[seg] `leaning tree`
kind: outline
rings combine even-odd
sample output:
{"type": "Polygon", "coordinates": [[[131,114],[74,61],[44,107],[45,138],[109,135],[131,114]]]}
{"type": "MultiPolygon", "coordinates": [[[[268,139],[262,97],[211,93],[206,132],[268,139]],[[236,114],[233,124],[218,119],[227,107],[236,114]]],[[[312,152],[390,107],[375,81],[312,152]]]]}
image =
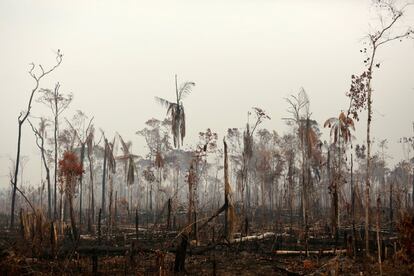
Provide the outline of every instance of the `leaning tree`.
{"type": "Polygon", "coordinates": [[[12,229],[14,226],[14,215],[15,211],[16,191],[18,190],[17,185],[20,161],[21,146],[22,128],[23,124],[27,119],[30,114],[32,106],[34,95],[39,89],[40,81],[47,75],[56,69],[61,63],[63,59],[63,55],[59,49],[56,54],[56,64],[46,71],[41,64],[37,65],[31,62],[31,67],[28,74],[32,77],[35,82],[34,86],[31,91],[29,101],[26,110],[21,112],[18,118],[18,129],[17,146],[17,150],[15,164],[14,175],[11,180],[11,183],[13,187],[12,190],[11,211],[10,226],[12,229]]]}
{"type": "Polygon", "coordinates": [[[51,212],[52,208],[51,201],[51,188],[50,171],[47,159],[48,154],[44,144],[45,143],[46,135],[46,129],[48,125],[47,119],[42,117],[40,119],[39,126],[38,128],[34,127],[34,126],[29,119],[28,121],[35,135],[36,139],[36,144],[39,149],[41,153],[41,161],[45,169],[46,175],[47,186],[48,200],[48,205],[47,214],[48,220],[52,218],[51,212]]]}

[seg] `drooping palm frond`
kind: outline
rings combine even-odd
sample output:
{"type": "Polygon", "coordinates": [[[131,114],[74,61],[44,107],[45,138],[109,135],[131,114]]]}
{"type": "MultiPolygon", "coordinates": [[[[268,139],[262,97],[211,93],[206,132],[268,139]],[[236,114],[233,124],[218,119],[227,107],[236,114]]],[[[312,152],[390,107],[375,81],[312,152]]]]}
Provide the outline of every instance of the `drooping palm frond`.
{"type": "Polygon", "coordinates": [[[170,116],[171,124],[171,130],[173,137],[174,145],[175,147],[183,145],[183,140],[185,136],[186,132],[185,115],[184,108],[181,100],[190,93],[195,84],[194,82],[184,82],[178,89],[177,80],[177,75],[175,75],[176,100],[176,102],[171,102],[162,98],[156,97],[155,98],[156,101],[167,109],[167,116],[170,116]]]}
{"type": "Polygon", "coordinates": [[[177,141],[179,138],[179,120],[177,116],[178,113],[179,115],[179,111],[178,108],[171,108],[171,118],[172,124],[171,129],[173,136],[174,146],[177,147],[177,141]]]}
{"type": "Polygon", "coordinates": [[[195,84],[194,82],[185,82],[180,86],[179,93],[179,100],[181,100],[186,96],[191,93],[192,87],[196,85],[195,84]]]}
{"type": "Polygon", "coordinates": [[[127,184],[130,185],[134,183],[135,179],[135,170],[136,172],[135,164],[132,157],[130,157],[129,162],[129,164],[127,172],[127,184]]]}
{"type": "Polygon", "coordinates": [[[119,133],[117,133],[118,136],[121,143],[121,149],[124,155],[129,155],[129,150],[131,146],[131,142],[127,142],[127,144],[123,139],[119,133]]]}
{"type": "Polygon", "coordinates": [[[332,126],[333,125],[337,123],[338,118],[332,117],[328,119],[327,119],[324,124],[324,128],[326,127],[331,128],[332,126]]]}
{"type": "Polygon", "coordinates": [[[134,183],[135,177],[136,172],[137,174],[137,169],[134,160],[136,158],[138,158],[138,156],[131,153],[130,150],[132,143],[130,142],[125,142],[122,137],[118,132],[117,135],[118,136],[121,143],[121,147],[123,154],[122,156],[119,156],[115,159],[121,160],[124,162],[124,166],[125,178],[128,185],[130,185],[134,183]]]}
{"type": "Polygon", "coordinates": [[[333,135],[334,141],[332,142],[336,143],[337,142],[339,137],[342,138],[345,143],[347,143],[352,139],[351,130],[355,130],[355,128],[354,121],[350,118],[346,116],[342,111],[338,117],[339,118],[332,117],[325,121],[324,126],[324,127],[328,127],[331,128],[330,134],[331,138],[333,135]]]}
{"type": "Polygon", "coordinates": [[[173,103],[165,99],[155,96],[155,98],[154,96],[156,102],[157,102],[161,105],[168,109],[170,108],[170,107],[173,103]]]}
{"type": "Polygon", "coordinates": [[[107,165],[110,172],[115,173],[116,171],[116,160],[114,155],[114,151],[116,139],[116,136],[114,136],[112,143],[107,140],[108,139],[104,137],[105,149],[105,153],[107,157],[107,165]]]}
{"type": "Polygon", "coordinates": [[[183,141],[186,134],[186,124],[184,108],[181,104],[180,113],[180,119],[179,117],[180,125],[181,142],[181,145],[183,145],[183,141]]]}
{"type": "Polygon", "coordinates": [[[175,118],[177,113],[178,113],[177,108],[178,110],[178,105],[175,103],[170,103],[170,105],[167,109],[167,116],[171,116],[171,119],[175,118]]]}

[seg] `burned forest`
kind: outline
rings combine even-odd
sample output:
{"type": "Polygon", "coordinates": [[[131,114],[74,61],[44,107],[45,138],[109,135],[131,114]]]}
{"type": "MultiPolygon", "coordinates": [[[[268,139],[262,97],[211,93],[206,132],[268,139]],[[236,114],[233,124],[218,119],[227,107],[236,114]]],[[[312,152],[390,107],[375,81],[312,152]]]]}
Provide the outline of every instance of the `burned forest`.
{"type": "Polygon", "coordinates": [[[21,3],[0,4],[0,28],[10,40],[0,47],[2,64],[1,123],[3,141],[0,147],[0,275],[414,275],[414,120],[412,106],[414,91],[414,1],[274,1],[231,1],[227,3],[177,0],[157,6],[139,1],[94,1],[71,4],[28,1],[27,15],[23,15],[21,3]],[[284,17],[287,24],[271,23],[284,17]],[[16,33],[12,32],[11,22],[17,22],[16,33]],[[31,41],[24,46],[15,46],[24,41],[31,41]]]}

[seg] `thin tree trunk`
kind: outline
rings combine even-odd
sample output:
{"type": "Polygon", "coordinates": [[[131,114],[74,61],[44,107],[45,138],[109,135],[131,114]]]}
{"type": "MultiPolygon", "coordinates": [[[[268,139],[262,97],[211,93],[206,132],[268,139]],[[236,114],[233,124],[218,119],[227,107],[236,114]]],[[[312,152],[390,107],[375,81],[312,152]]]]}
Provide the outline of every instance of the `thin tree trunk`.
{"type": "Polygon", "coordinates": [[[57,141],[58,123],[58,118],[57,114],[58,106],[56,98],[55,101],[55,110],[56,114],[54,120],[54,218],[57,219],[57,166],[58,160],[57,162],[58,155],[58,151],[57,153],[58,147],[57,141]]]}
{"type": "MultiPolygon", "coordinates": [[[[108,218],[108,230],[109,228],[108,234],[112,234],[113,216],[112,208],[113,204],[113,177],[112,173],[110,173],[109,180],[110,191],[109,192],[109,201],[108,218]]],[[[129,220],[129,217],[128,218],[129,220]]]]}
{"type": "Polygon", "coordinates": [[[355,190],[354,186],[353,169],[353,155],[351,152],[351,204],[352,224],[352,240],[353,254],[355,258],[356,256],[356,250],[357,252],[356,243],[356,237],[355,218],[355,190]]]}
{"type": "Polygon", "coordinates": [[[118,191],[116,189],[115,194],[114,209],[114,222],[117,223],[118,212],[117,207],[118,197],[117,195],[118,191]]]}
{"type": "Polygon", "coordinates": [[[370,223],[369,219],[370,201],[370,186],[371,152],[371,147],[370,132],[372,117],[372,90],[371,86],[372,74],[372,68],[376,52],[376,46],[374,43],[369,69],[368,67],[368,72],[370,75],[368,79],[367,88],[368,95],[367,96],[367,137],[366,142],[367,140],[367,159],[366,182],[365,197],[366,201],[365,212],[365,243],[366,255],[368,256],[370,255],[369,248],[369,227],[370,223]]]}
{"type": "Polygon", "coordinates": [[[103,169],[102,182],[102,206],[101,208],[103,217],[105,217],[105,188],[106,176],[107,158],[107,144],[105,140],[104,155],[103,169]]]}
{"type": "Polygon", "coordinates": [[[228,241],[232,241],[233,236],[234,224],[234,208],[232,203],[230,199],[230,195],[231,189],[229,181],[228,170],[228,163],[227,144],[225,140],[223,140],[224,144],[224,181],[225,187],[224,192],[225,192],[224,196],[225,204],[224,202],[225,208],[225,236],[227,240],[228,241]]]}
{"type": "Polygon", "coordinates": [[[171,228],[171,217],[172,205],[171,203],[172,201],[170,197],[168,200],[168,208],[167,223],[167,230],[170,230],[171,228]]]}
{"type": "Polygon", "coordinates": [[[412,189],[413,187],[412,194],[412,206],[414,209],[414,168],[413,168],[412,183],[412,189]]]}
{"type": "Polygon", "coordinates": [[[15,162],[16,162],[15,168],[14,177],[11,182],[12,186],[13,186],[12,191],[11,210],[10,208],[11,213],[10,218],[10,228],[14,228],[15,208],[16,196],[18,177],[20,159],[21,143],[22,126],[23,124],[30,114],[32,101],[33,101],[34,94],[37,90],[39,86],[40,81],[44,76],[48,74],[54,70],[59,66],[62,61],[62,56],[59,50],[57,53],[57,59],[56,57],[57,63],[53,67],[46,71],[39,65],[42,71],[40,75],[36,76],[33,70],[35,69],[35,65],[33,64],[29,72],[30,76],[35,80],[35,85],[31,92],[26,112],[20,114],[18,118],[18,130],[17,149],[16,158],[15,162]]]}
{"type": "Polygon", "coordinates": [[[367,165],[366,176],[365,199],[365,245],[366,255],[368,256],[370,255],[369,250],[369,224],[370,226],[369,220],[370,198],[370,183],[371,153],[370,129],[372,117],[371,104],[371,89],[369,85],[368,87],[368,109],[367,132],[367,165]]]}
{"type": "Polygon", "coordinates": [[[41,144],[42,148],[41,152],[42,154],[42,158],[46,173],[47,186],[48,196],[48,212],[47,210],[48,218],[50,219],[52,218],[51,209],[52,211],[51,204],[51,185],[50,174],[50,170],[47,164],[47,161],[45,155],[44,144],[44,140],[42,136],[41,140],[41,144]]]}
{"type": "Polygon", "coordinates": [[[18,174],[20,162],[21,140],[21,130],[23,122],[19,120],[18,127],[18,136],[17,149],[16,164],[15,168],[14,179],[12,180],[13,188],[12,194],[11,209],[11,213],[10,228],[14,228],[15,206],[16,194],[17,188],[17,184],[18,174]]]}
{"type": "Polygon", "coordinates": [[[95,220],[95,205],[94,192],[93,173],[93,166],[90,154],[88,153],[88,160],[89,164],[90,182],[90,192],[91,204],[90,202],[91,218],[92,224],[94,224],[95,220]]]}
{"type": "Polygon", "coordinates": [[[69,206],[71,225],[73,236],[74,241],[76,241],[78,238],[78,233],[75,220],[75,217],[73,205],[73,194],[72,196],[69,192],[68,196],[69,206]]]}
{"type": "Polygon", "coordinates": [[[390,232],[392,235],[393,231],[393,181],[391,181],[390,188],[389,205],[390,213],[389,211],[390,228],[390,232]]]}
{"type": "Polygon", "coordinates": [[[139,238],[139,220],[138,213],[138,209],[136,209],[135,212],[135,225],[136,237],[137,242],[139,238]]]}
{"type": "Polygon", "coordinates": [[[380,194],[378,194],[377,201],[377,226],[377,242],[378,258],[378,262],[379,266],[380,274],[382,276],[382,267],[381,255],[381,251],[380,232],[380,218],[381,220],[380,213],[381,203],[380,194]]]}
{"type": "MultiPolygon", "coordinates": [[[[82,206],[83,188],[83,184],[82,186],[83,180],[83,174],[81,174],[79,180],[79,187],[80,191],[79,198],[79,219],[80,227],[82,224],[82,206]]],[[[84,164],[85,150],[85,143],[82,143],[81,145],[81,149],[80,160],[82,168],[83,168],[84,164]]]]}

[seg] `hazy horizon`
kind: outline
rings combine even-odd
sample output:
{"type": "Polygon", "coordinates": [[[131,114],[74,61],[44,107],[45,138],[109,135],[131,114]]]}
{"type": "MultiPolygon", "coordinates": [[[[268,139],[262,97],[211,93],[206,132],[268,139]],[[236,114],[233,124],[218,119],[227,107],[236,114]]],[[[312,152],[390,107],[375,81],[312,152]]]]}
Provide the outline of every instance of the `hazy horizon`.
{"type": "MultiPolygon", "coordinates": [[[[149,3],[142,1],[0,1],[0,31],[2,39],[0,46],[0,72],[1,80],[0,123],[3,133],[0,148],[0,188],[9,185],[9,157],[14,159],[16,154],[17,120],[20,111],[26,108],[33,81],[27,73],[31,62],[39,63],[46,67],[53,64],[56,50],[61,49],[64,55],[63,64],[40,84],[44,88],[53,88],[56,82],[61,82],[61,92],[73,92],[74,100],[62,117],[71,118],[77,109],[94,118],[96,129],[101,128],[110,136],[116,132],[133,142],[132,151],[141,155],[146,152],[145,143],[135,132],[144,127],[144,122],[153,117],[163,119],[166,115],[165,109],[154,101],[154,96],[174,100],[174,74],[178,75],[179,81],[194,81],[196,85],[192,92],[184,101],[187,118],[186,148],[197,143],[199,132],[209,128],[218,133],[220,141],[228,128],[245,126],[248,111],[255,106],[265,109],[272,119],[264,123],[263,127],[276,130],[281,135],[289,131],[282,118],[288,116],[285,98],[298,92],[302,86],[309,95],[313,118],[319,122],[325,139],[329,139],[329,129],[323,129],[322,124],[327,118],[336,116],[347,107],[349,101],[345,94],[349,90],[352,74],[362,73],[364,56],[358,51],[363,47],[362,40],[369,30],[375,14],[368,1],[226,1],[157,1],[149,3]]],[[[390,165],[404,158],[399,138],[413,135],[413,115],[411,105],[414,101],[414,41],[396,42],[380,51],[378,56],[381,66],[373,79],[373,119],[372,132],[375,139],[389,139],[390,165]]],[[[25,179],[36,185],[40,182],[40,158],[30,126],[25,122],[22,143],[22,155],[31,158],[25,168],[25,179]]],[[[364,143],[366,132],[366,112],[356,126],[356,143],[364,143]]],[[[50,116],[50,111],[35,101],[32,111],[32,116],[50,116]]],[[[403,24],[414,24],[414,9],[410,8],[403,24]]]]}

